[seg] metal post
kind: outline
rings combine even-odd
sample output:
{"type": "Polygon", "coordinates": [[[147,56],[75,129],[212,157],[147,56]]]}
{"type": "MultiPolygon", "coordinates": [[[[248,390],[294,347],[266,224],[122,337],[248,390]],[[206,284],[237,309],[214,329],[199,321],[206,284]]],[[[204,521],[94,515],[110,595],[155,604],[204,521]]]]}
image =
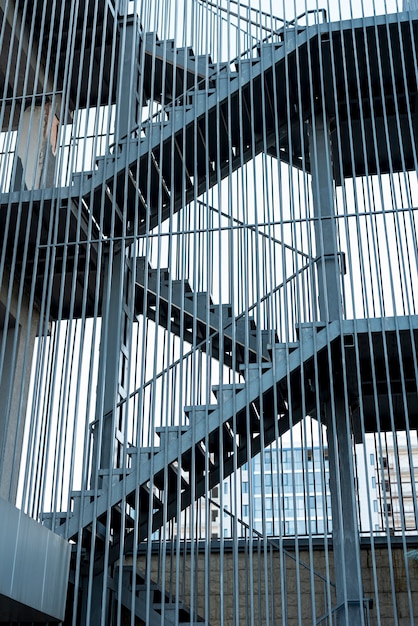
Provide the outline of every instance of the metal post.
{"type": "MultiPolygon", "coordinates": [[[[98,397],[95,428],[93,432],[93,448],[92,483],[103,489],[111,489],[112,468],[119,467],[121,461],[118,454],[117,430],[123,432],[122,416],[126,407],[118,407],[119,402],[127,399],[122,395],[126,380],[127,359],[122,353],[124,338],[126,309],[125,304],[129,295],[128,268],[124,242],[111,246],[105,260],[105,285],[102,303],[102,324],[98,382],[98,397]],[[99,470],[99,481],[95,483],[95,472],[99,470]]],[[[138,122],[137,86],[138,80],[137,63],[139,51],[139,39],[138,22],[136,16],[119,17],[120,55],[118,82],[116,137],[118,142],[129,140],[130,132],[138,122]]],[[[109,599],[109,593],[107,589],[107,572],[102,572],[95,576],[93,581],[90,623],[100,625],[107,612],[107,603],[109,599]]],[[[124,207],[119,207],[122,212],[124,207]]]]}
{"type": "Polygon", "coordinates": [[[128,137],[138,123],[138,106],[137,90],[139,79],[138,66],[140,34],[138,24],[138,19],[136,15],[130,15],[125,18],[119,17],[119,28],[121,45],[123,45],[123,50],[120,55],[119,70],[119,82],[116,131],[117,130],[119,141],[121,141],[128,137]]]}
{"type": "Polygon", "coordinates": [[[320,320],[328,322],[340,318],[342,310],[341,285],[340,278],[340,265],[338,251],[332,180],[333,182],[333,173],[331,145],[329,127],[324,128],[322,117],[315,117],[315,124],[309,126],[310,154],[310,160],[312,179],[312,190],[315,224],[319,303],[320,320]]]}
{"type": "MultiPolygon", "coordinates": [[[[127,270],[124,245],[113,246],[111,253],[105,258],[105,289],[103,294],[101,348],[98,387],[99,391],[96,421],[96,427],[94,433],[93,474],[97,467],[98,444],[97,440],[100,430],[97,425],[103,420],[101,429],[100,462],[99,466],[100,470],[109,469],[115,460],[115,435],[116,417],[115,412],[118,401],[118,389],[123,370],[120,365],[124,308],[123,304],[126,299],[128,285],[125,279],[127,270]],[[101,403],[102,389],[103,391],[103,403],[101,403]]],[[[118,99],[117,107],[118,113],[117,131],[119,140],[127,137],[137,122],[137,98],[136,89],[137,81],[136,77],[139,40],[138,22],[136,16],[130,16],[126,19],[121,17],[119,25],[122,49],[120,53],[118,99]]],[[[103,486],[103,477],[99,482],[103,486]]]]}
{"type": "Polygon", "coordinates": [[[362,602],[363,602],[363,591],[361,573],[360,551],[354,480],[350,458],[352,454],[351,438],[347,429],[347,419],[343,396],[343,390],[335,390],[334,406],[335,410],[333,417],[331,402],[327,401],[324,408],[327,431],[332,515],[333,550],[336,588],[336,625],[341,626],[365,625],[362,602]]]}
{"type": "MultiPolygon", "coordinates": [[[[101,430],[100,458],[99,469],[108,469],[114,465],[115,423],[116,419],[115,414],[118,397],[118,383],[121,341],[121,326],[124,270],[123,266],[125,258],[124,251],[119,247],[118,251],[113,251],[112,259],[106,254],[105,261],[105,284],[103,296],[103,307],[100,357],[99,364],[98,385],[99,393],[96,419],[95,436],[95,451],[93,457],[96,463],[98,450],[97,439],[101,430]],[[103,389],[103,402],[100,401],[100,396],[103,389]]],[[[104,477],[100,477],[100,484],[101,488],[108,482],[104,477]]]]}
{"type": "MultiPolygon", "coordinates": [[[[328,442],[330,481],[332,512],[334,565],[335,569],[337,610],[336,614],[338,626],[364,624],[362,613],[362,582],[359,576],[361,569],[354,479],[351,458],[352,452],[351,439],[347,426],[350,422],[346,413],[343,384],[335,385],[337,380],[333,380],[334,400],[329,399],[329,391],[324,392],[328,395],[323,399],[328,442]]],[[[319,312],[321,320],[328,322],[342,318],[342,305],[339,260],[333,191],[332,148],[329,127],[323,123],[322,116],[318,116],[309,128],[310,148],[310,159],[312,178],[312,191],[314,208],[319,297],[319,312]]]]}

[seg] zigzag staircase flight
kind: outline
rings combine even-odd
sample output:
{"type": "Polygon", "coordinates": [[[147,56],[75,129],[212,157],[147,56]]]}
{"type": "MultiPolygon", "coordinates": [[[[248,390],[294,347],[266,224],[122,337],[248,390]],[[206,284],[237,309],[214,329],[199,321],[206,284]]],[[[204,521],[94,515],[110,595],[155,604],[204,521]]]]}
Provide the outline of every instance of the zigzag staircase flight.
{"type": "MultiPolygon", "coordinates": [[[[163,93],[162,76],[173,86],[172,92],[178,94],[177,101],[164,107],[165,121],[151,122],[139,129],[146,136],[130,137],[115,146],[113,152],[97,159],[97,170],[74,175],[74,184],[67,192],[74,206],[73,213],[93,216],[102,234],[127,234],[126,226],[136,218],[140,231],[153,227],[274,143],[276,138],[273,89],[284,70],[284,56],[318,33],[296,30],[287,46],[284,40],[258,46],[257,58],[237,62],[236,71],[231,72],[228,64],[214,66],[209,58],[195,58],[191,49],[174,49],[173,42],[159,41],[155,33],[144,36],[148,63],[154,64],[154,85],[144,84],[144,93],[163,93]],[[260,98],[261,82],[265,85],[266,99],[263,105],[260,98]],[[120,219],[112,222],[115,210],[120,219]]],[[[311,353],[302,357],[300,345],[274,344],[267,349],[272,332],[245,328],[245,319],[232,320],[229,305],[213,305],[208,294],[194,294],[187,282],[181,281],[174,287],[167,270],[154,271],[142,257],[136,260],[136,309],[166,328],[169,320],[171,331],[196,344],[200,338],[203,351],[211,338],[211,355],[219,360],[219,331],[222,331],[223,363],[243,373],[246,383],[214,389],[219,398],[219,405],[185,408],[190,427],[159,428],[160,446],[153,451],[131,449],[130,454],[137,460],[112,487],[110,503],[106,493],[91,503],[89,493],[72,495],[72,513],[45,514],[45,519],[55,517],[55,530],[70,539],[97,519],[102,521],[109,511],[121,506],[135,509],[138,505],[146,515],[153,486],[168,494],[159,499],[154,497],[153,531],[173,517],[178,509],[177,490],[169,487],[182,481],[181,510],[210,489],[289,428],[288,401],[292,404],[294,421],[303,418],[299,395],[300,383],[294,381],[293,392],[287,389],[286,377],[295,375],[305,359],[313,358],[311,353]],[[195,475],[195,485],[188,484],[178,468],[195,475]],[[291,365],[287,371],[287,358],[293,350],[291,365]],[[235,359],[230,358],[233,342],[235,359]],[[261,337],[261,350],[257,344],[257,337],[261,337]],[[197,311],[192,303],[198,297],[197,311]],[[170,445],[177,439],[179,446],[170,445]]],[[[139,540],[144,539],[149,531],[146,520],[140,524],[139,540]]],[[[281,124],[286,126],[287,111],[283,109],[281,124]]]]}

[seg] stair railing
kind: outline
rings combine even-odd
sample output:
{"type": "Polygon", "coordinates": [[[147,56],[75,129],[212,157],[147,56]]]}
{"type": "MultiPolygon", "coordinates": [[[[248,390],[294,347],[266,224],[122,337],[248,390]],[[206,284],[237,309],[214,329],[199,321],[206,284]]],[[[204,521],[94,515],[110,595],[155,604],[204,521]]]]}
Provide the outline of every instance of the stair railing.
{"type": "MultiPolygon", "coordinates": [[[[274,16],[269,13],[254,8],[250,6],[245,6],[245,7],[236,0],[230,0],[234,5],[239,5],[239,9],[246,9],[247,17],[241,13],[233,11],[208,0],[197,0],[199,4],[209,7],[209,11],[215,14],[219,17],[218,11],[226,13],[231,17],[238,18],[249,25],[266,31],[270,33],[274,30],[278,30],[278,28],[272,28],[268,26],[264,26],[261,22],[255,20],[250,16],[253,11],[257,16],[261,16],[271,21],[278,22],[281,24],[280,28],[286,27],[288,23],[282,18],[274,16]]],[[[243,28],[233,25],[235,27],[247,34],[249,34],[243,28]]],[[[227,21],[226,18],[220,18],[227,21]]]]}

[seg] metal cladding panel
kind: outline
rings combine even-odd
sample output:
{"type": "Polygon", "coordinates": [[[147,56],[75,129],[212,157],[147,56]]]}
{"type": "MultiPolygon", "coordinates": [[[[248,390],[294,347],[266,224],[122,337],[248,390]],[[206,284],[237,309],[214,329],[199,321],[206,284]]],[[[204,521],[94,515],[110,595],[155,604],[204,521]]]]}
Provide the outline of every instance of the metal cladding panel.
{"type": "Polygon", "coordinates": [[[1,557],[0,580],[0,622],[19,621],[63,621],[66,603],[71,547],[67,542],[40,524],[30,518],[5,500],[0,498],[0,551],[1,557]]]}

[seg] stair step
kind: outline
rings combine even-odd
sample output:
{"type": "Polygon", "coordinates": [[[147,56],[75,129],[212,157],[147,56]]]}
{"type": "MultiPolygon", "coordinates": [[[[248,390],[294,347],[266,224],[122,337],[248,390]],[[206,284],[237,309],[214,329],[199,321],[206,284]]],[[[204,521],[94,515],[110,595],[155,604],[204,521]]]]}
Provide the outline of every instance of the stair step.
{"type": "Polygon", "coordinates": [[[98,156],[95,158],[95,162],[97,169],[100,169],[111,164],[115,162],[116,158],[114,154],[108,154],[110,153],[107,154],[98,156]]]}
{"type": "MultiPolygon", "coordinates": [[[[136,275],[137,281],[142,279],[141,284],[144,284],[144,278],[147,271],[148,275],[148,279],[153,278],[156,282],[158,278],[162,282],[168,281],[170,274],[168,268],[153,268],[145,257],[136,257],[136,275]]],[[[154,285],[150,285],[149,288],[150,288],[154,285]]]]}
{"type": "Polygon", "coordinates": [[[212,390],[214,394],[218,401],[227,402],[231,400],[233,396],[244,389],[245,389],[245,383],[238,383],[236,384],[232,384],[216,385],[212,386],[212,390]]]}
{"type": "Polygon", "coordinates": [[[311,322],[307,323],[300,323],[296,325],[296,331],[298,338],[300,342],[304,342],[312,340],[314,335],[325,328],[326,324],[323,322],[311,322]]]}
{"type": "Polygon", "coordinates": [[[161,40],[157,40],[156,45],[158,48],[162,48],[167,50],[174,50],[175,48],[175,40],[173,39],[165,39],[161,40]]]}
{"type": "Polygon", "coordinates": [[[196,301],[198,307],[206,308],[206,305],[212,306],[213,304],[211,296],[206,292],[195,292],[191,290],[189,292],[185,293],[185,297],[194,304],[196,301]]]}
{"type": "Polygon", "coordinates": [[[194,106],[197,109],[196,114],[198,114],[199,108],[205,107],[209,98],[217,92],[213,87],[208,89],[203,89],[196,91],[188,92],[187,97],[187,104],[194,106]]]}
{"type": "Polygon", "coordinates": [[[247,363],[249,364],[244,364],[239,367],[240,372],[241,371],[247,382],[251,382],[253,380],[258,378],[262,375],[268,370],[272,368],[272,363],[247,363]]]}
{"type": "Polygon", "coordinates": [[[175,297],[179,295],[179,293],[183,295],[183,291],[185,297],[190,297],[190,295],[195,293],[192,289],[188,280],[186,279],[179,280],[177,279],[173,280],[169,280],[169,277],[162,279],[163,285],[167,287],[171,287],[173,299],[179,300],[180,299],[175,297]]]}
{"type": "Polygon", "coordinates": [[[188,47],[184,47],[176,48],[175,52],[176,52],[177,57],[187,58],[191,58],[194,59],[194,52],[192,47],[190,46],[186,46],[188,47]]]}
{"type": "Polygon", "coordinates": [[[165,106],[164,110],[167,115],[172,122],[175,121],[176,116],[183,116],[190,111],[193,107],[189,104],[180,104],[176,105],[165,106]]]}
{"type": "Polygon", "coordinates": [[[187,416],[190,422],[193,418],[198,419],[201,415],[205,416],[206,415],[210,416],[210,414],[218,408],[218,405],[194,405],[189,406],[185,406],[183,410],[187,416]]]}
{"type": "Polygon", "coordinates": [[[216,304],[214,305],[210,305],[209,310],[209,314],[220,319],[222,314],[222,326],[225,327],[229,320],[233,320],[232,312],[232,308],[231,304],[216,304]]]}
{"type": "Polygon", "coordinates": [[[195,55],[195,59],[197,63],[207,66],[206,65],[210,68],[214,65],[213,64],[211,56],[207,54],[203,54],[199,55],[195,55]]]}
{"type": "Polygon", "coordinates": [[[169,446],[178,442],[179,437],[180,437],[189,430],[189,426],[167,426],[157,427],[155,430],[156,434],[160,437],[160,449],[164,450],[166,447],[166,445],[169,446]]]}
{"type": "Polygon", "coordinates": [[[92,181],[93,171],[84,171],[82,172],[74,172],[72,175],[72,184],[75,188],[79,188],[81,191],[84,187],[84,192],[86,187],[88,188],[88,185],[93,185],[92,181]]]}
{"type": "Polygon", "coordinates": [[[152,50],[152,49],[154,45],[158,45],[161,43],[158,37],[158,36],[157,32],[146,32],[145,35],[145,44],[147,49],[152,50]]]}
{"type": "Polygon", "coordinates": [[[41,520],[48,529],[53,531],[63,524],[64,524],[69,514],[66,512],[44,512],[41,516],[41,520]]]}

